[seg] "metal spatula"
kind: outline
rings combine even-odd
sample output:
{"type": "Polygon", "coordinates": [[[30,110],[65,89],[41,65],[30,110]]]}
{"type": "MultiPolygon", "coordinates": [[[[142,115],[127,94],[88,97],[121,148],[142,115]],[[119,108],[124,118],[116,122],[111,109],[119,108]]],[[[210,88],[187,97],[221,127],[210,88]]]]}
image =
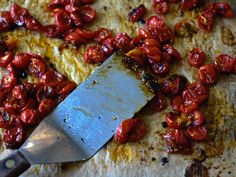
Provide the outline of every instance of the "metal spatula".
{"type": "Polygon", "coordinates": [[[103,64],[84,82],[76,89],[46,118],[40,124],[24,144],[15,152],[0,162],[0,177],[11,177],[18,176],[34,164],[55,163],[79,161],[83,161],[88,159],[94,155],[114,134],[117,127],[123,120],[131,117],[143,107],[154,95],[137,77],[135,73],[128,69],[124,64],[120,55],[114,54],[103,64]]]}

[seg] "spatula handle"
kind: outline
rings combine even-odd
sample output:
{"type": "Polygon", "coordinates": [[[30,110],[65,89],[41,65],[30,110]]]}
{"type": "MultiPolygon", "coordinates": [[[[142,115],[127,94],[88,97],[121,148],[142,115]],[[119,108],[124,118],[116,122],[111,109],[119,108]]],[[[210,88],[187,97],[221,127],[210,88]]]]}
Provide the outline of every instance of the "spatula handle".
{"type": "Polygon", "coordinates": [[[17,177],[24,172],[31,166],[29,162],[26,159],[20,152],[16,151],[15,152],[0,161],[0,177],[17,177]]]}

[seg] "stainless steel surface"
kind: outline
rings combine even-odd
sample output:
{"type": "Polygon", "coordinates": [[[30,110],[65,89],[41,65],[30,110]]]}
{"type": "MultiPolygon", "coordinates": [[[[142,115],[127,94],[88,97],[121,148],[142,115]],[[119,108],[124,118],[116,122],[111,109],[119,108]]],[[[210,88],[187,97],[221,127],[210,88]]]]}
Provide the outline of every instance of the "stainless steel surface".
{"type": "Polygon", "coordinates": [[[30,162],[32,164],[82,161],[88,159],[98,151],[114,134],[117,126],[121,123],[123,119],[130,118],[144,106],[154,95],[137,78],[135,74],[124,66],[119,56],[113,55],[84,82],[74,91],[56,108],[54,112],[47,117],[37,128],[19,150],[30,162]]]}

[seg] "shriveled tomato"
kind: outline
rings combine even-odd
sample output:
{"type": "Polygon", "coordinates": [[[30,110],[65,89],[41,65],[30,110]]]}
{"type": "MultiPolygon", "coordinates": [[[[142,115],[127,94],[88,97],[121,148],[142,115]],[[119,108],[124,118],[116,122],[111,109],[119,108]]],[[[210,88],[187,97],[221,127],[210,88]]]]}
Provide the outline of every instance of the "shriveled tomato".
{"type": "Polygon", "coordinates": [[[12,74],[6,74],[8,75],[4,75],[1,80],[1,86],[0,84],[1,89],[12,89],[17,83],[17,78],[12,74]]]}
{"type": "Polygon", "coordinates": [[[40,82],[44,84],[58,83],[64,80],[64,76],[56,71],[52,70],[51,70],[47,72],[42,75],[40,79],[40,82]]]}
{"type": "Polygon", "coordinates": [[[20,112],[24,111],[26,109],[34,109],[36,107],[36,103],[35,99],[31,98],[29,98],[26,103],[24,107],[18,112],[20,112]]]}
{"type": "Polygon", "coordinates": [[[148,107],[149,107],[152,113],[160,112],[166,109],[168,105],[167,99],[160,93],[156,94],[154,98],[148,103],[148,107]]]}
{"type": "Polygon", "coordinates": [[[55,89],[48,85],[47,85],[40,87],[38,90],[36,95],[37,97],[38,102],[43,101],[41,100],[46,99],[51,98],[51,99],[55,98],[56,94],[56,93],[55,89]]]}
{"type": "Polygon", "coordinates": [[[192,153],[192,145],[191,143],[186,136],[183,130],[175,129],[170,129],[167,133],[163,135],[163,139],[166,141],[167,147],[167,152],[170,153],[175,153],[188,154],[192,153]]]}
{"type": "Polygon", "coordinates": [[[180,108],[180,112],[185,113],[191,113],[195,111],[199,110],[199,104],[197,100],[197,96],[195,92],[192,90],[188,89],[186,90],[182,93],[183,103],[183,104],[180,108]]]}
{"type": "Polygon", "coordinates": [[[199,1],[200,0],[182,0],[182,9],[185,10],[190,10],[197,6],[199,1]]]}
{"type": "Polygon", "coordinates": [[[61,34],[62,34],[66,31],[72,28],[73,26],[73,22],[71,18],[69,13],[65,10],[63,9],[56,9],[53,11],[53,15],[55,19],[55,22],[57,26],[57,31],[61,34]]]}
{"type": "Polygon", "coordinates": [[[198,25],[199,27],[207,32],[210,32],[212,28],[213,25],[214,15],[212,12],[208,11],[203,11],[205,12],[202,12],[198,18],[198,25]]]}
{"type": "Polygon", "coordinates": [[[218,15],[228,18],[232,18],[234,16],[232,8],[227,2],[217,2],[216,5],[216,10],[218,15]]]}
{"type": "Polygon", "coordinates": [[[191,95],[190,93],[190,95],[194,98],[196,103],[200,105],[201,104],[207,100],[208,100],[209,96],[209,92],[208,88],[201,83],[199,82],[195,82],[197,83],[193,83],[189,85],[188,84],[188,89],[186,90],[190,90],[191,95]]]}
{"type": "Polygon", "coordinates": [[[94,64],[98,64],[103,62],[105,60],[104,53],[101,47],[99,46],[94,45],[92,46],[91,46],[87,48],[85,53],[84,55],[84,59],[86,63],[94,64]]]}
{"type": "Polygon", "coordinates": [[[141,39],[152,39],[153,37],[152,33],[147,29],[143,28],[139,28],[138,31],[138,37],[141,39]]]}
{"type": "Polygon", "coordinates": [[[106,56],[110,56],[114,51],[115,49],[114,42],[114,38],[111,38],[107,39],[103,42],[102,47],[102,49],[104,53],[106,56]]]}
{"type": "Polygon", "coordinates": [[[40,118],[43,118],[49,114],[56,106],[56,101],[52,99],[43,99],[39,104],[38,109],[38,113],[39,111],[40,118]]]}
{"type": "Polygon", "coordinates": [[[157,3],[154,7],[154,9],[155,13],[160,14],[166,14],[168,12],[169,8],[167,2],[159,2],[161,3],[157,3]]]}
{"type": "Polygon", "coordinates": [[[25,134],[23,129],[22,126],[15,126],[17,127],[13,127],[5,130],[3,134],[3,141],[5,145],[8,148],[12,148],[10,149],[18,148],[21,144],[22,146],[22,144],[24,140],[25,134]]]}
{"type": "Polygon", "coordinates": [[[220,72],[225,73],[229,73],[233,71],[234,67],[236,64],[236,58],[230,56],[226,54],[222,54],[218,56],[215,59],[215,60],[214,64],[218,67],[219,67],[220,72]]]}
{"type": "Polygon", "coordinates": [[[185,128],[190,124],[190,120],[186,114],[179,114],[171,112],[170,112],[168,113],[167,113],[166,117],[166,121],[169,128],[177,129],[181,129],[185,128]]]}
{"type": "Polygon", "coordinates": [[[17,85],[13,88],[12,92],[12,96],[17,99],[25,99],[27,95],[27,91],[24,85],[17,85]]]}
{"type": "Polygon", "coordinates": [[[205,53],[199,48],[195,48],[191,50],[188,55],[188,61],[191,66],[196,67],[200,67],[203,63],[205,61],[206,57],[205,53]]]}
{"type": "Polygon", "coordinates": [[[0,31],[6,31],[11,30],[14,26],[15,25],[10,13],[11,12],[6,11],[2,11],[1,13],[0,11],[0,31]]]}
{"type": "Polygon", "coordinates": [[[48,25],[44,26],[44,33],[49,37],[59,37],[60,35],[57,29],[57,25],[53,24],[52,25],[48,25]]]}
{"type": "Polygon", "coordinates": [[[95,32],[95,36],[94,40],[99,43],[103,43],[106,39],[111,38],[112,38],[112,31],[108,29],[104,28],[101,28],[95,32]]]}
{"type": "Polygon", "coordinates": [[[89,5],[85,5],[84,7],[83,5],[80,9],[80,13],[81,19],[83,23],[89,23],[93,22],[96,18],[96,11],[93,7],[89,5]]]}
{"type": "Polygon", "coordinates": [[[206,65],[201,66],[198,71],[198,80],[203,83],[206,84],[212,84],[216,83],[218,76],[218,71],[216,67],[214,65],[210,64],[206,64],[206,65]]]}
{"type": "Polygon", "coordinates": [[[162,18],[158,16],[152,16],[148,18],[146,22],[146,25],[149,30],[155,29],[158,28],[163,28],[165,25],[163,18],[162,18]]]}
{"type": "Polygon", "coordinates": [[[84,26],[83,25],[82,19],[80,14],[79,9],[78,10],[74,10],[74,11],[70,13],[70,16],[73,21],[75,25],[75,26],[80,27],[84,26]]]}
{"type": "Polygon", "coordinates": [[[7,129],[15,126],[19,124],[19,121],[17,115],[15,114],[3,107],[0,107],[0,128],[2,128],[7,129]]]}
{"type": "Polygon", "coordinates": [[[132,11],[128,14],[129,18],[129,20],[133,22],[137,22],[139,20],[146,14],[147,10],[145,6],[143,5],[145,4],[142,4],[140,5],[136,8],[132,9],[132,11]]]}
{"type": "Polygon", "coordinates": [[[30,74],[32,74],[38,77],[43,75],[47,70],[47,64],[42,60],[36,58],[32,58],[28,68],[30,74]]]}
{"type": "Polygon", "coordinates": [[[184,89],[186,85],[187,81],[187,80],[184,76],[175,74],[169,78],[165,80],[164,81],[162,84],[161,88],[161,92],[170,97],[173,97],[181,93],[184,89]]]}
{"type": "Polygon", "coordinates": [[[13,59],[13,55],[12,52],[8,51],[6,52],[5,52],[3,56],[0,56],[0,67],[7,67],[8,63],[9,65],[13,59]]]}
{"type": "MultiPolygon", "coordinates": [[[[161,52],[159,48],[154,46],[149,46],[143,45],[140,49],[142,50],[145,55],[146,53],[146,56],[154,62],[156,62],[154,63],[160,62],[161,58],[161,52]]],[[[156,65],[155,67],[157,67],[156,65]]]]}
{"type": "Polygon", "coordinates": [[[17,53],[14,58],[12,62],[17,68],[25,69],[27,67],[31,61],[31,57],[33,56],[27,53],[17,53]]]}
{"type": "Polygon", "coordinates": [[[148,37],[148,39],[144,39],[143,44],[143,46],[154,47],[160,48],[161,46],[161,45],[158,40],[157,40],[153,38],[149,39],[148,37]]]}
{"type": "Polygon", "coordinates": [[[161,28],[156,28],[152,30],[153,34],[157,40],[158,39],[160,42],[160,43],[164,44],[173,43],[175,39],[175,36],[171,28],[166,26],[161,28]]]}
{"type": "Polygon", "coordinates": [[[195,127],[203,126],[201,125],[203,124],[205,119],[201,111],[195,111],[191,114],[188,114],[188,118],[191,120],[191,124],[195,127]]]}
{"type": "Polygon", "coordinates": [[[19,115],[21,121],[24,125],[31,126],[36,124],[37,120],[37,114],[36,110],[32,109],[25,109],[24,111],[20,113],[20,117],[19,115]]]}
{"type": "Polygon", "coordinates": [[[119,49],[123,50],[125,52],[129,51],[131,47],[131,44],[130,46],[132,38],[126,33],[119,33],[115,36],[114,41],[114,45],[119,49]]]}
{"type": "Polygon", "coordinates": [[[169,54],[175,59],[178,61],[181,61],[182,59],[181,54],[176,50],[178,49],[176,49],[170,44],[165,44],[162,49],[163,51],[168,53],[169,54]]]}
{"type": "Polygon", "coordinates": [[[116,135],[115,133],[114,139],[115,141],[121,143],[132,142],[140,140],[145,135],[146,131],[146,126],[144,120],[140,118],[135,118],[131,119],[128,119],[123,121],[116,130],[116,135]]]}
{"type": "Polygon", "coordinates": [[[11,6],[10,11],[10,13],[13,20],[15,24],[19,26],[23,26],[25,22],[25,18],[27,17],[31,17],[30,13],[29,12],[26,8],[24,8],[19,5],[15,3],[11,6]]]}
{"type": "Polygon", "coordinates": [[[203,126],[199,127],[198,127],[191,126],[187,128],[187,135],[192,139],[196,141],[202,141],[207,139],[207,131],[206,127],[203,126]]]}
{"type": "Polygon", "coordinates": [[[163,77],[167,75],[168,74],[170,69],[170,64],[166,61],[164,61],[160,63],[156,63],[152,64],[152,68],[153,72],[159,76],[163,77]]]}
{"type": "Polygon", "coordinates": [[[176,24],[174,28],[174,32],[177,37],[182,37],[180,38],[189,37],[193,32],[194,34],[195,30],[193,26],[188,22],[186,20],[182,20],[177,23],[176,24]]]}
{"type": "Polygon", "coordinates": [[[64,38],[66,42],[73,44],[71,45],[79,46],[83,44],[85,44],[89,41],[80,34],[75,31],[71,31],[71,32],[66,34],[65,38],[64,38]]]}
{"type": "Polygon", "coordinates": [[[42,32],[44,31],[44,28],[42,24],[34,18],[32,17],[25,17],[24,20],[24,27],[27,29],[35,31],[42,32]]]}

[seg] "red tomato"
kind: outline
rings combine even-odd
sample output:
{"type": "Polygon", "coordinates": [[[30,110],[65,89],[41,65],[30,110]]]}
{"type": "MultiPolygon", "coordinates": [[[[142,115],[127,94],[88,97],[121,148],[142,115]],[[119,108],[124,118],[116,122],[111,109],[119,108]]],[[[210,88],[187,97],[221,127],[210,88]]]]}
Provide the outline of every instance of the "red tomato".
{"type": "Polygon", "coordinates": [[[170,129],[167,133],[163,135],[163,139],[166,141],[167,147],[167,152],[170,153],[175,153],[188,154],[192,153],[192,145],[190,141],[187,138],[183,130],[175,129],[170,129]]]}
{"type": "Polygon", "coordinates": [[[152,33],[149,31],[148,30],[148,29],[143,28],[139,28],[138,31],[138,37],[141,39],[152,39],[153,37],[152,33]]]}
{"type": "Polygon", "coordinates": [[[182,9],[185,10],[190,10],[197,6],[197,5],[199,1],[200,0],[182,0],[182,9]]]}
{"type": "Polygon", "coordinates": [[[157,40],[158,39],[162,44],[173,43],[175,39],[175,38],[174,34],[171,28],[169,27],[164,27],[162,28],[157,28],[153,29],[153,34],[157,40]]]}
{"type": "Polygon", "coordinates": [[[27,9],[22,7],[15,3],[11,6],[10,11],[10,13],[13,20],[15,24],[19,26],[23,26],[25,22],[25,18],[27,17],[31,17],[31,16],[28,10],[27,9]]]}
{"type": "Polygon", "coordinates": [[[4,54],[8,49],[8,47],[6,43],[5,42],[5,41],[0,40],[0,56],[4,55],[4,54]]]}
{"type": "Polygon", "coordinates": [[[158,28],[163,28],[165,25],[163,18],[162,18],[158,16],[152,16],[148,18],[146,22],[146,25],[149,30],[155,29],[158,28]]]}
{"type": "Polygon", "coordinates": [[[177,50],[178,49],[176,49],[170,44],[165,44],[163,47],[163,51],[168,53],[169,54],[175,59],[179,61],[183,60],[182,59],[181,55],[180,54],[177,50]]]}
{"type": "Polygon", "coordinates": [[[201,66],[198,71],[198,80],[203,83],[206,84],[212,84],[216,83],[218,77],[218,73],[217,69],[214,65],[210,64],[206,64],[206,65],[201,66]]]}
{"type": "Polygon", "coordinates": [[[156,94],[154,98],[148,103],[148,107],[149,107],[152,113],[160,112],[166,109],[168,105],[167,99],[160,93],[156,94]]]}
{"type": "Polygon", "coordinates": [[[79,3],[84,4],[91,4],[95,2],[97,0],[79,0],[79,3]]]}
{"type": "Polygon", "coordinates": [[[64,40],[65,38],[65,40],[67,43],[71,43],[72,45],[79,46],[83,44],[86,44],[88,41],[88,39],[84,38],[85,37],[75,31],[73,31],[71,32],[66,34],[64,40]]]}
{"type": "Polygon", "coordinates": [[[166,121],[169,128],[177,129],[181,129],[185,128],[190,124],[190,120],[186,114],[178,114],[170,112],[170,114],[169,112],[166,116],[166,121]]]}
{"type": "Polygon", "coordinates": [[[115,141],[120,143],[133,142],[140,140],[145,135],[146,131],[146,126],[144,120],[140,118],[135,118],[131,119],[128,119],[123,121],[116,130],[116,135],[115,133],[114,139],[115,141]]]}
{"type": "Polygon", "coordinates": [[[104,53],[101,47],[94,45],[93,46],[89,46],[86,50],[85,54],[84,55],[84,59],[86,63],[95,64],[99,64],[103,62],[105,60],[104,53]]]}
{"type": "Polygon", "coordinates": [[[20,113],[20,119],[23,124],[29,126],[35,125],[37,121],[37,114],[36,110],[32,109],[25,109],[24,111],[20,113]]]}
{"type": "Polygon", "coordinates": [[[183,101],[183,105],[180,108],[180,112],[185,113],[191,113],[195,111],[199,110],[199,104],[197,100],[196,93],[193,91],[189,89],[185,90],[182,94],[183,101]]]}
{"type": "Polygon", "coordinates": [[[79,10],[76,10],[72,12],[71,11],[70,16],[74,23],[77,27],[82,27],[83,25],[82,18],[81,18],[79,10]]]}
{"type": "Polygon", "coordinates": [[[39,59],[35,58],[32,58],[28,68],[30,74],[33,74],[38,77],[41,76],[46,72],[47,68],[47,64],[43,61],[39,59]]]}
{"type": "Polygon", "coordinates": [[[161,46],[161,45],[158,40],[151,38],[152,39],[148,38],[150,39],[144,39],[143,44],[143,46],[154,47],[160,48],[161,46]]]}
{"type": "Polygon", "coordinates": [[[60,94],[65,94],[67,95],[71,92],[76,88],[76,84],[72,82],[67,80],[67,81],[62,82],[57,85],[56,90],[57,94],[62,95],[60,94]]]}
{"type": "Polygon", "coordinates": [[[43,118],[49,114],[56,106],[56,101],[52,99],[43,99],[39,104],[38,109],[38,113],[39,111],[40,118],[43,118]]]}
{"type": "Polygon", "coordinates": [[[207,100],[208,100],[209,96],[209,92],[208,88],[201,83],[199,82],[195,83],[193,83],[189,85],[188,84],[188,89],[186,90],[190,90],[191,94],[195,100],[196,103],[200,105],[201,104],[207,100]]]}
{"type": "Polygon", "coordinates": [[[6,11],[2,11],[1,13],[0,11],[0,31],[6,31],[11,30],[14,26],[15,25],[10,13],[11,12],[6,11]]]}
{"type": "Polygon", "coordinates": [[[229,73],[233,71],[234,67],[236,64],[236,58],[230,56],[226,54],[222,54],[220,55],[215,58],[215,62],[214,64],[219,67],[220,72],[225,73],[229,73]]]}
{"type": "Polygon", "coordinates": [[[60,35],[57,29],[57,25],[53,25],[55,24],[51,25],[48,25],[44,26],[44,33],[49,37],[59,37],[60,35]]]}
{"type": "Polygon", "coordinates": [[[130,21],[135,22],[139,21],[146,13],[147,11],[146,6],[145,8],[144,4],[139,5],[137,8],[135,8],[128,14],[129,18],[130,21]]]}
{"type": "Polygon", "coordinates": [[[131,47],[131,44],[130,46],[132,38],[126,33],[118,33],[115,37],[114,41],[114,45],[119,49],[123,50],[125,52],[129,51],[131,47]]]}
{"type": "Polygon", "coordinates": [[[160,14],[166,14],[168,12],[169,8],[167,2],[159,2],[161,3],[157,3],[154,8],[155,13],[160,14]]]}
{"type": "Polygon", "coordinates": [[[102,49],[104,53],[106,56],[110,56],[114,51],[115,49],[114,42],[114,38],[111,38],[107,39],[103,42],[102,47],[102,49]]]}
{"type": "Polygon", "coordinates": [[[49,71],[45,73],[41,76],[40,81],[41,83],[46,84],[58,83],[64,80],[64,76],[56,71],[52,70],[49,71]]]}
{"type": "Polygon", "coordinates": [[[66,31],[72,28],[73,26],[73,22],[71,18],[69,13],[66,10],[62,9],[55,9],[53,13],[54,19],[55,17],[55,22],[57,26],[57,31],[61,34],[62,34],[66,31]]]}
{"type": "Polygon", "coordinates": [[[200,67],[203,63],[205,61],[206,57],[205,53],[199,48],[195,48],[191,50],[188,55],[188,61],[191,66],[196,67],[200,67]]]}
{"type": "Polygon", "coordinates": [[[206,8],[206,11],[208,11],[214,15],[215,16],[217,12],[216,13],[217,9],[217,5],[216,4],[218,3],[209,3],[206,8]]]}
{"type": "Polygon", "coordinates": [[[32,17],[25,17],[24,20],[24,26],[26,29],[35,31],[42,32],[44,31],[44,28],[41,23],[32,17]]]}
{"type": "Polygon", "coordinates": [[[25,69],[27,67],[31,61],[31,59],[32,55],[27,53],[17,53],[15,56],[13,61],[11,62],[18,68],[25,69]]]}
{"type": "Polygon", "coordinates": [[[224,2],[217,2],[216,5],[217,14],[224,17],[228,18],[232,18],[234,16],[233,11],[231,7],[228,3],[224,2]]]}
{"type": "Polygon", "coordinates": [[[12,92],[12,96],[17,99],[25,99],[27,95],[27,91],[24,85],[17,85],[13,88],[12,92]]]}
{"type": "Polygon", "coordinates": [[[164,81],[162,84],[161,88],[161,92],[170,97],[173,97],[181,93],[184,89],[186,85],[187,81],[187,79],[183,76],[175,74],[169,78],[165,80],[164,81]]]}
{"type": "Polygon", "coordinates": [[[207,139],[207,131],[206,127],[197,127],[191,126],[187,128],[187,135],[193,139],[195,141],[202,141],[207,139]]]}
{"type": "Polygon", "coordinates": [[[37,97],[38,102],[43,101],[41,100],[46,99],[51,98],[51,99],[55,98],[56,94],[56,92],[51,86],[47,85],[40,87],[38,90],[36,95],[37,97]]]}
{"type": "Polygon", "coordinates": [[[4,104],[5,109],[13,113],[15,112],[19,112],[19,110],[23,108],[26,104],[26,100],[25,98],[23,99],[17,99],[13,97],[11,97],[5,101],[4,104]]]}
{"type": "MultiPolygon", "coordinates": [[[[140,50],[144,52],[143,53],[147,55],[147,57],[153,61],[153,62],[157,63],[157,62],[159,63],[161,59],[161,52],[159,48],[158,47],[154,47],[150,46],[151,47],[143,45],[140,49],[142,49],[140,50]]],[[[159,66],[154,66],[157,67],[159,66]]],[[[162,69],[164,69],[163,67],[162,69]]]]}
{"type": "Polygon", "coordinates": [[[4,75],[1,80],[1,83],[0,88],[3,89],[12,89],[17,83],[17,78],[12,74],[6,74],[8,75],[4,75]]]}
{"type": "Polygon", "coordinates": [[[202,113],[203,112],[198,111],[194,111],[192,114],[188,114],[188,116],[191,121],[193,126],[198,127],[203,125],[201,124],[203,124],[205,119],[202,113]]]}
{"type": "Polygon", "coordinates": [[[214,15],[212,12],[208,11],[203,11],[205,12],[202,12],[198,18],[198,25],[199,27],[207,32],[210,32],[213,25],[214,15]]]}
{"type": "Polygon", "coordinates": [[[27,109],[34,109],[36,106],[36,101],[32,98],[31,98],[26,102],[25,106],[18,112],[21,112],[27,109]]]}
{"type": "Polygon", "coordinates": [[[106,39],[111,38],[112,38],[112,31],[108,29],[104,28],[101,28],[95,32],[95,36],[94,40],[99,43],[103,43],[106,39]]]}
{"type": "Polygon", "coordinates": [[[162,61],[166,61],[171,64],[173,59],[172,55],[166,52],[161,52],[161,59],[162,61]]]}
{"type": "Polygon", "coordinates": [[[7,129],[15,126],[19,124],[19,121],[17,116],[13,113],[5,108],[1,107],[0,108],[0,128],[2,128],[7,129]]]}
{"type": "Polygon", "coordinates": [[[0,67],[7,67],[8,63],[9,65],[13,59],[13,56],[12,52],[8,51],[6,51],[3,56],[0,56],[0,67]]]}
{"type": "Polygon", "coordinates": [[[90,23],[94,21],[96,17],[96,11],[93,7],[89,5],[84,5],[86,6],[82,6],[80,9],[80,13],[81,19],[83,23],[90,23]]]}
{"type": "Polygon", "coordinates": [[[3,134],[3,141],[6,147],[9,148],[14,149],[12,148],[17,148],[21,145],[22,145],[23,142],[25,137],[24,131],[22,127],[23,126],[15,126],[17,127],[13,127],[9,129],[6,129],[3,134]]]}
{"type": "Polygon", "coordinates": [[[166,76],[169,72],[170,68],[170,64],[168,62],[164,61],[160,63],[156,63],[152,64],[152,69],[154,73],[161,77],[162,77],[166,76]]]}

